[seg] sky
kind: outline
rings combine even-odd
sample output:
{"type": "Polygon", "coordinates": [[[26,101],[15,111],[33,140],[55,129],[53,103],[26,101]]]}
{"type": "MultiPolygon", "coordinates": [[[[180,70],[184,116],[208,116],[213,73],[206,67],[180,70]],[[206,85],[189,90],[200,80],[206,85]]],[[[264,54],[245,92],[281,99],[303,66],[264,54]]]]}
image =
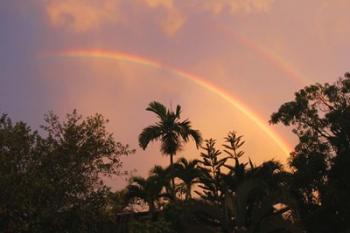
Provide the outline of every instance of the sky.
{"type": "MultiPolygon", "coordinates": [[[[138,147],[137,138],[142,129],[156,121],[155,115],[144,110],[151,101],[156,100],[174,109],[177,104],[181,105],[183,119],[190,118],[193,128],[201,130],[204,138],[216,138],[219,149],[228,131],[235,131],[245,138],[245,159],[250,158],[257,164],[272,158],[286,163],[290,151],[297,141],[290,128],[269,125],[268,120],[281,104],[292,99],[295,92],[306,85],[318,82],[332,82],[349,70],[350,38],[349,14],[350,0],[340,0],[148,0],[0,0],[0,113],[7,113],[12,119],[27,121],[35,130],[43,121],[43,115],[52,110],[62,117],[74,109],[86,116],[99,112],[110,120],[108,128],[114,135],[116,140],[129,145],[138,150],[135,154],[123,159],[124,169],[138,175],[145,175],[154,164],[168,165],[169,159],[159,153],[159,144],[153,143],[144,151],[138,147]]],[[[198,158],[200,152],[190,143],[176,156],[191,159],[198,158]]],[[[118,189],[126,183],[119,177],[108,181],[111,186],[118,189]]]]}

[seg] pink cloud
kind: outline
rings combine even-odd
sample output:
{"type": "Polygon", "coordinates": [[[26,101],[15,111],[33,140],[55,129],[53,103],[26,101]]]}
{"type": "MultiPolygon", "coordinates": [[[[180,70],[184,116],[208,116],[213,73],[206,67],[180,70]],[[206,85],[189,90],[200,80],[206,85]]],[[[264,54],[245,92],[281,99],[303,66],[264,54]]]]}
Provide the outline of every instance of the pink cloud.
{"type": "Polygon", "coordinates": [[[86,31],[90,29],[98,27],[103,24],[108,23],[117,23],[120,17],[119,8],[119,0],[101,0],[97,1],[93,0],[49,0],[45,1],[47,14],[51,23],[56,26],[68,27],[76,31],[81,32],[86,31]]]}

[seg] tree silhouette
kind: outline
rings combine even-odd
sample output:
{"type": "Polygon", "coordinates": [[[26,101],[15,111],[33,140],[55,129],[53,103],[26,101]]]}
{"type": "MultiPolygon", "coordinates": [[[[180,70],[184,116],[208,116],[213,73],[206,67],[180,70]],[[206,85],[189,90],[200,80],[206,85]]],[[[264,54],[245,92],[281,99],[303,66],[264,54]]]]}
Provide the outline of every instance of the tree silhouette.
{"type": "Polygon", "coordinates": [[[303,232],[295,223],[298,221],[297,206],[290,194],[282,189],[272,189],[260,176],[256,176],[246,179],[238,185],[234,195],[228,194],[226,197],[225,207],[231,219],[233,220],[231,224],[235,230],[234,232],[245,233],[255,233],[253,232],[269,233],[280,232],[299,233],[303,232]]]}
{"type": "Polygon", "coordinates": [[[120,157],[134,152],[114,139],[112,134],[107,131],[106,126],[107,120],[98,114],[83,119],[75,110],[62,121],[55,114],[51,113],[46,116],[42,135],[32,130],[29,126],[22,122],[13,123],[5,114],[0,117],[0,186],[0,232],[12,233],[31,232],[96,232],[97,227],[101,230],[109,219],[106,209],[110,203],[108,199],[111,193],[110,189],[104,184],[102,177],[120,173],[121,165],[120,157]]]}
{"type": "Polygon", "coordinates": [[[147,178],[140,177],[136,176],[137,177],[132,177],[129,182],[129,184],[126,188],[125,200],[130,203],[134,203],[139,204],[141,200],[145,202],[148,206],[151,213],[154,213],[157,207],[159,198],[161,197],[161,191],[163,187],[163,186],[155,176],[150,176],[147,178]]]}
{"type": "Polygon", "coordinates": [[[173,170],[171,166],[164,168],[158,165],[155,165],[150,171],[150,176],[153,176],[157,178],[158,182],[162,185],[165,190],[165,196],[167,196],[170,198],[172,198],[171,194],[173,193],[172,186],[171,188],[170,182],[171,180],[174,176],[175,175],[173,170]]]}
{"type": "MultiPolygon", "coordinates": [[[[143,130],[139,136],[139,144],[141,148],[145,150],[151,141],[161,141],[161,151],[162,153],[170,156],[170,166],[174,165],[173,164],[173,158],[176,154],[182,147],[184,142],[188,142],[191,137],[196,144],[197,148],[201,144],[202,138],[200,132],[197,130],[192,129],[190,120],[185,120],[181,121],[180,119],[181,109],[180,105],[177,105],[175,112],[168,109],[162,104],[155,101],[150,103],[146,110],[154,113],[158,116],[159,121],[154,124],[143,129],[143,130]]],[[[173,188],[175,187],[174,180],[172,178],[172,184],[173,188]]]]}
{"type": "Polygon", "coordinates": [[[287,126],[293,126],[293,131],[299,139],[299,141],[291,158],[290,163],[293,170],[293,178],[290,182],[291,190],[298,199],[304,224],[309,232],[325,233],[326,232],[346,232],[350,230],[350,155],[350,74],[348,73],[342,78],[338,79],[335,83],[331,84],[327,83],[310,85],[302,89],[295,93],[295,99],[282,105],[276,113],[272,114],[271,123],[281,123],[287,126]]]}
{"type": "Polygon", "coordinates": [[[201,172],[197,166],[197,165],[199,161],[197,160],[189,160],[189,161],[182,157],[174,164],[174,175],[182,180],[185,187],[185,196],[186,200],[188,200],[192,198],[192,187],[198,180],[201,174],[201,172]]]}

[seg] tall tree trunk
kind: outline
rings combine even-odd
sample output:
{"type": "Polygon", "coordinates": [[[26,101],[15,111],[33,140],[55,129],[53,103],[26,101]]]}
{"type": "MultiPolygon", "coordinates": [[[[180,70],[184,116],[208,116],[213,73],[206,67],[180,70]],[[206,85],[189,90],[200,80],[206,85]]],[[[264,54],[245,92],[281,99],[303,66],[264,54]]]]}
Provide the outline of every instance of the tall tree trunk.
{"type": "Polygon", "coordinates": [[[153,201],[149,201],[148,203],[149,207],[149,211],[153,214],[154,214],[156,209],[155,206],[154,202],[153,201]]]}
{"type": "MultiPolygon", "coordinates": [[[[172,192],[171,194],[174,201],[176,200],[176,196],[175,185],[174,177],[172,175],[171,180],[171,186],[172,186],[171,188],[172,192]]],[[[173,156],[175,155],[171,154],[170,155],[170,161],[171,171],[173,168],[173,156]]]]}
{"type": "Polygon", "coordinates": [[[191,188],[192,184],[186,184],[186,200],[188,200],[192,198],[191,193],[191,188]]]}

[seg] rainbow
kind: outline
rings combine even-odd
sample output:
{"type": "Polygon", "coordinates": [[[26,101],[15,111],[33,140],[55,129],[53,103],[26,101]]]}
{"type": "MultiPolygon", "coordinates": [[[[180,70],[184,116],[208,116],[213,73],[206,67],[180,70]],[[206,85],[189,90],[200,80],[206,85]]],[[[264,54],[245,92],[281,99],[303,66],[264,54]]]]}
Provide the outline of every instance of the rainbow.
{"type": "Polygon", "coordinates": [[[255,54],[260,55],[266,60],[273,66],[278,69],[284,72],[287,76],[288,77],[293,80],[300,85],[303,86],[309,83],[310,83],[310,81],[298,72],[296,70],[294,67],[279,55],[267,49],[261,45],[254,41],[242,35],[237,35],[236,33],[236,38],[238,39],[240,43],[249,49],[249,50],[254,52],[255,54]]]}
{"type": "Polygon", "coordinates": [[[197,85],[203,88],[220,97],[230,104],[242,113],[258,126],[263,132],[273,140],[284,153],[288,156],[291,151],[290,147],[284,142],[282,138],[275,133],[268,124],[264,123],[264,122],[258,115],[253,112],[236,98],[235,98],[224,90],[218,87],[202,78],[179,69],[175,68],[165,65],[153,60],[138,56],[130,54],[118,52],[112,52],[100,50],[73,50],[69,51],[64,51],[55,55],[58,56],[64,57],[83,58],[88,58],[109,59],[126,62],[129,62],[143,65],[158,69],[165,69],[170,72],[178,76],[191,81],[197,85]]]}
{"type": "Polygon", "coordinates": [[[225,34],[232,36],[236,40],[243,46],[253,53],[257,56],[262,58],[263,60],[267,62],[276,69],[281,71],[285,73],[287,77],[302,87],[308,84],[312,81],[307,78],[299,72],[295,68],[292,64],[285,59],[283,57],[260,44],[258,42],[251,39],[242,34],[236,32],[230,27],[222,25],[219,25],[218,28],[222,32],[227,33],[225,34]]]}

